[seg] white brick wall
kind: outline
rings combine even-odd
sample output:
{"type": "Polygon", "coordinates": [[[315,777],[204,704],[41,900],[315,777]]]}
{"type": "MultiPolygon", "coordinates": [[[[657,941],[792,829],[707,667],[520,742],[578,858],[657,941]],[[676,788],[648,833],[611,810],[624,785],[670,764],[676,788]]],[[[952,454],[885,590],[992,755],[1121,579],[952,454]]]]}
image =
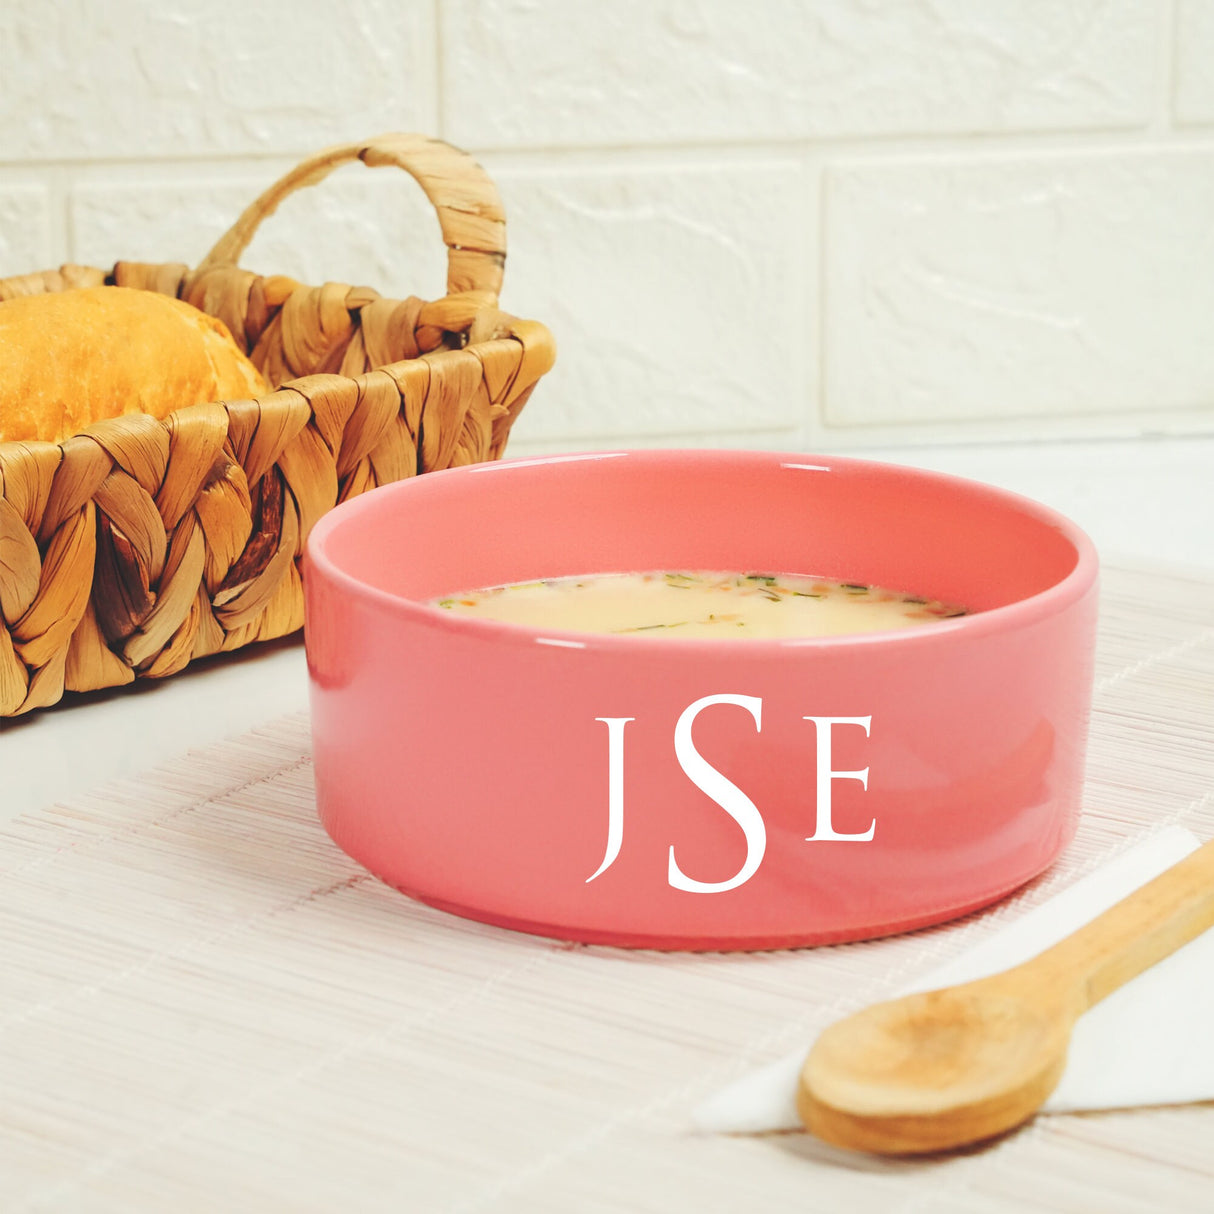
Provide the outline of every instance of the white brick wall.
{"type": "Polygon", "coordinates": [[[1178,8],[1176,23],[1176,64],[1174,90],[1176,116],[1181,124],[1214,124],[1214,5],[1208,0],[1177,0],[1178,8]]]}
{"type": "Polygon", "coordinates": [[[807,375],[813,304],[797,269],[804,264],[808,231],[815,224],[816,200],[797,157],[759,160],[733,157],[723,162],[639,165],[625,162],[566,170],[490,166],[503,194],[512,233],[507,300],[511,307],[544,320],[557,335],[561,354],[526,433],[536,439],[582,441],[620,436],[678,436],[795,430],[803,420],[810,381],[807,375]]]}
{"type": "MultiPolygon", "coordinates": [[[[561,358],[516,430],[515,450],[659,442],[838,447],[1123,433],[1214,432],[1214,428],[1214,0],[620,0],[112,0],[107,5],[10,0],[0,6],[0,275],[40,268],[70,258],[107,266],[119,257],[196,262],[248,200],[306,151],[393,128],[435,132],[476,153],[500,184],[510,224],[504,306],[551,325],[561,358]]],[[[404,175],[353,168],[285,204],[245,256],[250,268],[370,284],[391,295],[442,293],[443,259],[436,221],[404,175]]]]}
{"type": "Polygon", "coordinates": [[[21,272],[40,267],[54,257],[60,246],[53,234],[54,222],[52,193],[46,186],[35,184],[13,184],[0,181],[0,275],[21,272]]]}
{"type": "MultiPolygon", "coordinates": [[[[370,285],[393,298],[413,294],[432,299],[444,294],[446,278],[445,251],[437,218],[421,191],[403,174],[354,166],[340,168],[320,186],[289,196],[259,231],[241,261],[257,272],[288,274],[310,283],[334,280],[370,285]]],[[[195,165],[172,177],[149,170],[133,182],[129,171],[85,175],[71,194],[69,220],[73,258],[87,264],[107,266],[120,259],[197,263],[246,205],[295,162],[289,157],[255,172],[240,165],[234,175],[207,175],[195,165]]]]}
{"type": "Polygon", "coordinates": [[[563,0],[453,0],[442,5],[445,58],[442,110],[451,140],[469,145],[505,147],[832,138],[937,132],[1134,128],[1151,117],[1158,11],[1154,0],[950,0],[876,3],[872,0],[614,1],[609,5],[563,0]]]}
{"type": "Polygon", "coordinates": [[[831,355],[825,378],[824,421],[838,427],[917,422],[968,424],[992,417],[1057,421],[1125,413],[1142,420],[1199,421],[1214,379],[1214,149],[1165,149],[926,158],[907,163],[840,163],[828,172],[825,233],[826,346],[831,355]]]}
{"type": "Polygon", "coordinates": [[[300,151],[402,125],[429,126],[436,122],[433,8],[428,0],[107,0],[104,4],[84,0],[6,0],[0,7],[0,46],[5,48],[0,104],[5,160],[90,160],[123,157],[142,161],[164,158],[300,151]]]}

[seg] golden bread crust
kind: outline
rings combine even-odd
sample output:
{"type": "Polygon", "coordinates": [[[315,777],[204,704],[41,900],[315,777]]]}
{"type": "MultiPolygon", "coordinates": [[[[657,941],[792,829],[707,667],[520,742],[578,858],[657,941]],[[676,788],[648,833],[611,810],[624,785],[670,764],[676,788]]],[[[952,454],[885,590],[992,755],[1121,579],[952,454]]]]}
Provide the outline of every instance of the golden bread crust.
{"type": "Polygon", "coordinates": [[[138,411],[160,418],[177,409],[202,402],[260,396],[269,390],[261,376],[235,344],[222,322],[170,296],[129,288],[102,286],[0,301],[0,441],[35,439],[58,442],[100,420],[138,411]]]}

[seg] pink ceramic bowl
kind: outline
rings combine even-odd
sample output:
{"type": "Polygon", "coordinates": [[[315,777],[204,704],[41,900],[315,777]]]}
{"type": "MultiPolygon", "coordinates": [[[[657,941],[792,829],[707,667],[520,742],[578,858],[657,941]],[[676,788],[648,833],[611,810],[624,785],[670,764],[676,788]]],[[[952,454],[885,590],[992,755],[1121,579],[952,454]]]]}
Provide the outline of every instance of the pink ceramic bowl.
{"type": "Polygon", "coordinates": [[[974,482],[855,459],[766,453],[653,451],[563,456],[467,466],[387,486],[335,508],[312,531],[305,580],[316,782],[321,820],[337,844],[389,884],[438,908],[508,927],[579,941],[662,948],[748,950],[870,937],[937,922],[998,899],[1046,868],[1072,836],[1079,811],[1093,664],[1097,563],[1092,544],[1075,526],[1040,505],[974,482]],[[976,613],[907,631],[799,640],[698,640],[537,630],[456,615],[424,604],[430,598],[477,587],[594,571],[712,569],[810,574],[879,585],[966,605],[976,613]]]}

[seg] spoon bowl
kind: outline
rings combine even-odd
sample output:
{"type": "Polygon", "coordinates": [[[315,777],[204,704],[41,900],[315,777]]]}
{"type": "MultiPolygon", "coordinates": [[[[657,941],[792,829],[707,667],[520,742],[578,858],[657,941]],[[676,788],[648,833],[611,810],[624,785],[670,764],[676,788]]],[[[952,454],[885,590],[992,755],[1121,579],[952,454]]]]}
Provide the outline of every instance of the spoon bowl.
{"type": "Polygon", "coordinates": [[[797,1110],[812,1133],[833,1144],[863,1150],[911,1155],[941,1150],[959,1143],[994,1137],[1020,1124],[1039,1107],[1056,1085],[1063,1071],[1073,1022],[1083,1008],[1076,997],[1071,1015],[1052,993],[1030,1000],[1006,992],[1003,984],[985,980],[878,1004],[824,1031],[805,1066],[797,1110]]]}
{"type": "Polygon", "coordinates": [[[827,1028],[817,1040],[802,1071],[797,1098],[799,1115],[810,1132],[839,1147],[896,1155],[928,1153],[987,1140],[1030,1119],[1060,1080],[1074,1023],[1085,1011],[1114,990],[1214,925],[1214,841],[1209,842],[1070,936],[1022,965],[977,981],[876,1004],[827,1028]]]}

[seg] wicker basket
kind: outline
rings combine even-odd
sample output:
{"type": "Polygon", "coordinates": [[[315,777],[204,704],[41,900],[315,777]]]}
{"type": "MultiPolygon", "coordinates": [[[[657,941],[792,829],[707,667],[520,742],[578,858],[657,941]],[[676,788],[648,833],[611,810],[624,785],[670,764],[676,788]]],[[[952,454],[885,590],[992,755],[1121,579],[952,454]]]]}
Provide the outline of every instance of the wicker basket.
{"type": "Polygon", "coordinates": [[[198,267],[120,262],[110,272],[77,266],[0,281],[0,298],[109,283],[173,294],[222,319],[275,391],[257,400],[216,402],[180,409],[162,422],[141,413],[98,424],[60,443],[0,443],[0,717],[54,704],[67,691],[88,691],[176,673],[193,659],[294,632],[304,618],[299,560],[311,525],[335,503],[381,484],[426,471],[499,457],[514,419],[555,356],[551,336],[542,325],[509,317],[496,308],[504,260],[504,218],[494,185],[469,157],[446,144],[414,135],[391,135],[323,152],[298,166],[253,203],[198,267]],[[236,265],[259,224],[289,193],[356,159],[370,166],[397,165],[416,178],[437,210],[448,253],[447,296],[436,302],[383,300],[374,290],[331,283],[313,289],[281,276],[258,277],[236,265]]]}

